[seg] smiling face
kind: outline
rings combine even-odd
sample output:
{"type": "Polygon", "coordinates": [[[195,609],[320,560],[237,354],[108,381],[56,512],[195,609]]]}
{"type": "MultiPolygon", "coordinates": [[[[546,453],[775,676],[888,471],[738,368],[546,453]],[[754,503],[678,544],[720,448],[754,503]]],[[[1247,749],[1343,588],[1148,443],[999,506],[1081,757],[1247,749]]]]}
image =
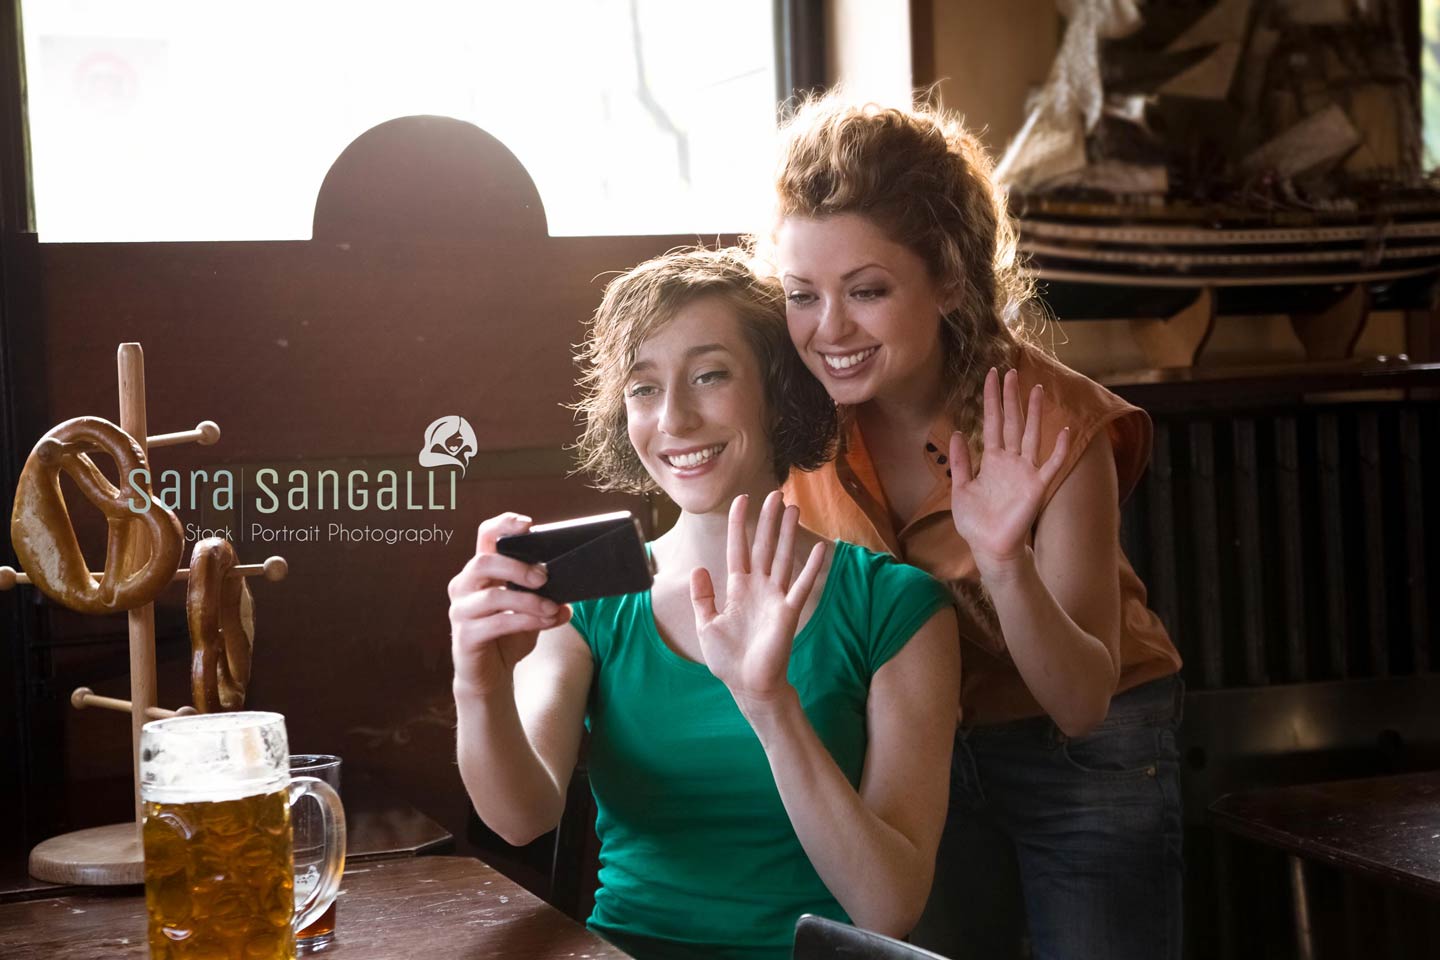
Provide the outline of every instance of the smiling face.
{"type": "Polygon", "coordinates": [[[784,220],[777,232],[775,252],[787,300],[787,319],[790,336],[804,361],[838,404],[858,405],[877,398],[930,397],[940,390],[944,362],[940,330],[947,307],[922,258],[891,238],[874,221],[857,214],[838,214],[822,218],[791,217],[784,220]]]}
{"type": "Polygon", "coordinates": [[[723,297],[711,295],[696,299],[678,309],[672,319],[641,344],[624,387],[627,434],[646,471],[683,511],[694,513],[727,512],[732,498],[741,493],[760,494],[775,487],[774,462],[768,433],[765,388],[758,360],[747,340],[735,308],[723,297]]]}

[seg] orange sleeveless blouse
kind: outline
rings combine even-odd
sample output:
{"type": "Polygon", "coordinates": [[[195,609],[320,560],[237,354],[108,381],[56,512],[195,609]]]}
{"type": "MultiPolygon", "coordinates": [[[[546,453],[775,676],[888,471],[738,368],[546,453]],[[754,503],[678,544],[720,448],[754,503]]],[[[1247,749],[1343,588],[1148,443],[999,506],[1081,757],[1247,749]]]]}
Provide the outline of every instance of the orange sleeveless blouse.
{"type": "MultiPolygon", "coordinates": [[[[931,426],[929,467],[935,484],[912,519],[896,531],[873,465],[853,418],[842,417],[843,437],[837,458],[814,472],[792,471],[784,487],[787,502],[800,507],[802,523],[820,534],[889,553],[930,573],[952,589],[960,615],[962,662],[961,720],[966,726],[986,725],[1043,715],[1007,653],[992,613],[979,598],[979,574],[969,547],[956,531],[950,515],[950,482],[943,459],[953,427],[949,413],[942,413],[931,426]]],[[[1040,461],[1048,457],[1060,431],[1068,425],[1072,435],[1067,458],[1045,495],[1042,512],[1100,430],[1107,431],[1115,455],[1120,503],[1132,493],[1149,461],[1153,430],[1148,414],[1034,347],[1024,346],[1017,366],[1023,398],[1036,382],[1045,386],[1040,461]]],[[[1123,610],[1117,655],[1121,666],[1116,693],[1179,671],[1182,661],[1159,618],[1147,606],[1146,589],[1121,551],[1117,572],[1123,610]]]]}

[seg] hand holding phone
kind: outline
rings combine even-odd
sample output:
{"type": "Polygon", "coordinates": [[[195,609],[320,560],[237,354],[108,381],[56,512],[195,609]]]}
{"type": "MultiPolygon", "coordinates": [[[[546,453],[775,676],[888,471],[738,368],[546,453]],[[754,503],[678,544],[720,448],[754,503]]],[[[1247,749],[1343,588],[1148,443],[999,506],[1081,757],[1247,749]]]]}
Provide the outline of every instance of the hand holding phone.
{"type": "Polygon", "coordinates": [[[645,548],[638,521],[628,510],[533,526],[528,533],[501,537],[496,542],[496,552],[529,563],[545,563],[548,573],[548,581],[539,589],[508,582],[507,589],[531,592],[561,604],[600,597],[627,594],[649,589],[653,583],[653,562],[645,548]]]}
{"type": "Polygon", "coordinates": [[[544,581],[536,567],[497,553],[496,542],[505,536],[527,533],[532,520],[511,512],[487,518],[478,528],[476,552],[448,585],[451,644],[457,695],[513,695],[512,681],[515,667],[534,650],[540,633],[568,621],[570,609],[532,593],[500,589],[511,578],[537,582],[544,581]]]}

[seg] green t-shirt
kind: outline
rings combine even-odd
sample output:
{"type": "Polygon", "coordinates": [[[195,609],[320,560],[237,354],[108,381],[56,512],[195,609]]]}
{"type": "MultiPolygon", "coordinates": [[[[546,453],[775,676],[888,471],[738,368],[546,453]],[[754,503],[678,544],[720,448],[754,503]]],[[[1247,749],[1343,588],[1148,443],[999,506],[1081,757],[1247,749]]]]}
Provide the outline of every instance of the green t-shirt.
{"type": "MultiPolygon", "coordinates": [[[[702,664],[677,655],[658,635],[648,592],[575,603],[572,624],[586,639],[596,663],[586,721],[590,731],[589,776],[598,811],[599,884],[589,925],[641,960],[782,960],[789,957],[795,921],[804,913],[849,920],[812,867],[788,819],[761,744],[723,684],[702,664]]],[[[871,678],[938,609],[952,601],[946,589],[922,571],[856,545],[838,541],[817,609],[795,638],[787,674],[815,731],[853,786],[859,787],[867,747],[866,704],[871,678]]]]}

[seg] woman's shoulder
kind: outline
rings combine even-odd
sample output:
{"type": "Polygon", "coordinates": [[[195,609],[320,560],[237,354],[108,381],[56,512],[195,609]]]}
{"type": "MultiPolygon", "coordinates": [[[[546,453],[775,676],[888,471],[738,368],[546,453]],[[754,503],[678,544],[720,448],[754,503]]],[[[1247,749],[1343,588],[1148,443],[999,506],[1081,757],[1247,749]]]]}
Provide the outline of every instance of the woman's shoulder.
{"type": "Polygon", "coordinates": [[[932,588],[944,594],[945,588],[937,580],[923,569],[904,562],[888,553],[872,550],[864,546],[843,540],[835,540],[833,547],[833,559],[831,563],[831,577],[839,577],[838,584],[855,596],[891,595],[913,591],[933,592],[932,588]]]}
{"type": "Polygon", "coordinates": [[[570,623],[592,649],[592,653],[598,657],[603,655],[614,638],[615,632],[629,629],[647,614],[649,589],[639,592],[586,599],[569,603],[571,614],[570,623]]]}
{"type": "MultiPolygon", "coordinates": [[[[831,576],[835,581],[826,595],[834,597],[833,605],[846,607],[845,619],[855,628],[850,631],[872,674],[893,656],[935,612],[953,602],[947,588],[922,569],[903,562],[890,555],[841,540],[836,542],[831,576]]],[[[848,631],[835,631],[838,636],[848,631]]]]}
{"type": "Polygon", "coordinates": [[[1016,365],[1024,385],[1040,384],[1044,386],[1051,402],[1075,416],[1101,417],[1111,413],[1139,412],[1139,409],[1087,375],[1073,369],[1038,345],[1031,343],[1020,344],[1016,365]]]}
{"type": "Polygon", "coordinates": [[[1072,369],[1034,344],[1022,344],[1016,364],[1020,376],[1022,395],[1036,384],[1045,390],[1040,457],[1047,457],[1060,431],[1068,427],[1072,433],[1069,455],[1047,493],[1046,502],[1064,481],[1094,439],[1103,432],[1109,441],[1114,457],[1121,502],[1127,498],[1143,474],[1151,454],[1153,428],[1148,414],[1089,377],[1072,369]]]}

